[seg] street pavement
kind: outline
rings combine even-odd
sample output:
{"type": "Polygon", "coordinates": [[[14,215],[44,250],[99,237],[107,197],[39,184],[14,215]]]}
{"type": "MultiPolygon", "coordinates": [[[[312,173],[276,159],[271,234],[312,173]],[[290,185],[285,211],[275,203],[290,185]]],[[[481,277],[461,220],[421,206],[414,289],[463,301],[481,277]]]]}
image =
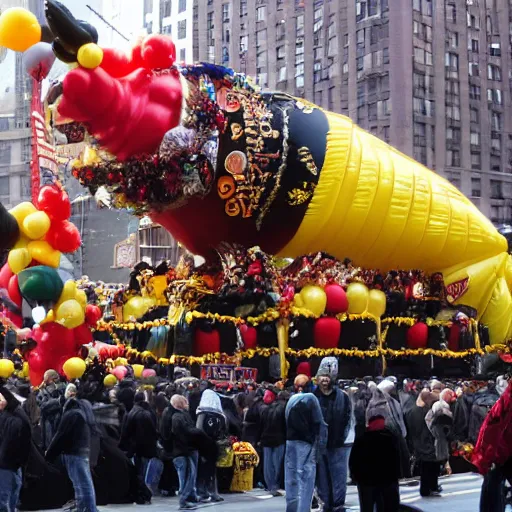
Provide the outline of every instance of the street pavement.
{"type": "MultiPolygon", "coordinates": [[[[481,476],[473,474],[461,474],[439,479],[443,489],[440,497],[422,498],[419,494],[419,486],[418,481],[400,485],[401,502],[423,512],[478,512],[481,483],[481,476]]],[[[206,512],[238,512],[243,509],[252,512],[285,512],[285,497],[274,498],[263,491],[257,490],[248,493],[225,495],[225,502],[218,504],[211,504],[203,505],[197,508],[206,512]]],[[[152,504],[147,506],[127,505],[115,505],[103,507],[99,507],[100,512],[125,512],[143,509],[149,512],[173,511],[178,509],[178,498],[154,498],[152,504]]],[[[346,504],[350,512],[359,512],[357,490],[355,486],[348,487],[346,504]]]]}

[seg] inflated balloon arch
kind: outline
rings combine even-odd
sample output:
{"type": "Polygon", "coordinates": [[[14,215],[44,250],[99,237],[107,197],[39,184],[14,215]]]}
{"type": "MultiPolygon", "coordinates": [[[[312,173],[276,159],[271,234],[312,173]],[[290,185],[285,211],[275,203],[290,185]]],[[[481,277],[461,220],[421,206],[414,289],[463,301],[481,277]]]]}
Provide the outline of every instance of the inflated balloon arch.
{"type": "MultiPolygon", "coordinates": [[[[54,55],[72,67],[61,83],[52,87],[48,109],[87,131],[87,148],[74,165],[73,174],[95,194],[99,189],[111,195],[115,206],[151,216],[194,254],[215,258],[222,243],[253,247],[282,258],[295,258],[320,251],[372,271],[375,276],[387,275],[391,269],[440,277],[444,304],[455,314],[462,310],[471,323],[487,326],[490,343],[501,350],[512,336],[512,267],[506,240],[472,202],[446,180],[355,125],[350,119],[283,93],[262,91],[245,76],[223,66],[204,63],[192,65],[177,64],[175,47],[169,36],[151,35],[135,43],[129,55],[116,49],[98,47],[96,29],[77,19],[57,1],[46,0],[46,13],[54,55]]],[[[42,30],[34,16],[20,8],[6,10],[0,18],[0,45],[33,55],[28,70],[43,69],[48,57],[35,58],[34,49],[40,42],[42,30]]],[[[367,311],[371,293],[382,316],[386,308],[384,298],[373,290],[364,292],[361,283],[337,283],[350,295],[360,297],[359,314],[367,311]]],[[[324,301],[314,284],[303,283],[294,300],[318,317],[330,313],[310,301],[324,301]]],[[[27,253],[15,247],[11,259],[29,265],[27,253]]],[[[285,337],[289,335],[286,323],[281,324],[285,337]]],[[[39,238],[27,245],[45,243],[39,238]]]]}

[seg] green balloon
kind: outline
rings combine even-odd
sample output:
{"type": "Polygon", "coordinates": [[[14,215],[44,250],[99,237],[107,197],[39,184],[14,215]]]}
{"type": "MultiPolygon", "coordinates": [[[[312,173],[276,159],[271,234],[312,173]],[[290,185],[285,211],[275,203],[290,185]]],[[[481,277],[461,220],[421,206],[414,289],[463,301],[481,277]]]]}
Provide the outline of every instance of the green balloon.
{"type": "Polygon", "coordinates": [[[18,275],[18,281],[21,294],[27,301],[46,301],[57,302],[62,292],[63,286],[63,282],[56,269],[46,266],[34,266],[21,271],[18,275]]]}

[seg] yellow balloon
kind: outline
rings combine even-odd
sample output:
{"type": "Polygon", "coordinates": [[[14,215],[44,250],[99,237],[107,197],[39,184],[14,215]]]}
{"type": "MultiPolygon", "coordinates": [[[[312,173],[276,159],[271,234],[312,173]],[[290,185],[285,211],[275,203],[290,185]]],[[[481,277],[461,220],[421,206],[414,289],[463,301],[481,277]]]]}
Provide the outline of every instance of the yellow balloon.
{"type": "Polygon", "coordinates": [[[144,365],[140,364],[133,364],[132,366],[134,373],[135,378],[139,379],[140,378],[142,377],[142,373],[144,369],[144,365]]]}
{"type": "Polygon", "coordinates": [[[316,316],[321,316],[324,312],[326,307],[327,301],[327,297],[325,291],[320,286],[312,285],[307,285],[300,291],[300,296],[302,300],[303,307],[307,309],[312,312],[316,316]]]}
{"type": "Polygon", "coordinates": [[[380,318],[385,312],[386,308],[386,297],[385,293],[380,290],[372,289],[369,293],[368,309],[368,313],[372,315],[376,318],[380,318]]]}
{"type": "Polygon", "coordinates": [[[56,316],[57,322],[67,328],[72,329],[79,326],[84,322],[85,316],[84,310],[79,303],[79,302],[74,299],[69,300],[65,301],[57,308],[56,316]]]}
{"type": "Polygon", "coordinates": [[[367,310],[369,297],[369,293],[368,289],[364,284],[355,282],[348,285],[346,294],[349,303],[348,310],[349,314],[362,314],[367,310]]]}
{"type": "Polygon", "coordinates": [[[23,52],[41,40],[41,27],[35,15],[26,9],[19,7],[12,7],[4,11],[0,17],[0,45],[18,52],[23,52]]]}
{"type": "Polygon", "coordinates": [[[55,313],[53,309],[49,310],[45,318],[42,322],[39,322],[40,325],[42,325],[46,323],[53,322],[55,321],[55,313]]]}
{"type": "Polygon", "coordinates": [[[34,205],[30,202],[22,202],[10,210],[9,211],[15,218],[21,231],[23,228],[23,222],[25,218],[29,215],[38,211],[34,205]]]}
{"type": "Polygon", "coordinates": [[[47,241],[32,241],[27,246],[32,258],[39,262],[40,264],[49,266],[54,268],[58,268],[60,263],[61,252],[52,248],[47,241]]]}
{"type": "Polygon", "coordinates": [[[128,365],[128,362],[126,358],[123,358],[119,357],[114,361],[114,365],[115,367],[120,366],[124,366],[128,365]]]}
{"type": "Polygon", "coordinates": [[[30,241],[29,239],[24,236],[20,236],[14,247],[14,249],[23,248],[23,249],[27,249],[27,246],[30,241]]]}
{"type": "Polygon", "coordinates": [[[49,216],[43,211],[37,211],[26,216],[23,221],[22,230],[25,235],[29,238],[33,240],[37,240],[42,238],[48,231],[50,227],[51,222],[49,216]]]}
{"type": "Polygon", "coordinates": [[[13,362],[9,359],[0,359],[0,378],[4,378],[5,379],[10,377],[14,372],[14,366],[13,362]]]}
{"type": "Polygon", "coordinates": [[[137,319],[143,316],[156,302],[154,298],[146,297],[144,298],[140,296],[135,296],[130,298],[123,307],[123,318],[125,322],[130,321],[131,317],[137,319]]]}
{"type": "Polygon", "coordinates": [[[77,292],[76,282],[72,280],[69,280],[64,283],[64,285],[58,302],[61,303],[68,300],[75,299],[77,292]]]}
{"type": "Polygon", "coordinates": [[[8,263],[10,268],[13,273],[17,274],[23,270],[29,265],[31,261],[31,257],[29,251],[23,248],[13,249],[8,253],[8,263]]]}
{"type": "Polygon", "coordinates": [[[105,387],[114,387],[117,383],[117,379],[114,374],[110,374],[106,375],[103,382],[105,387]]]}
{"type": "Polygon", "coordinates": [[[167,278],[165,275],[153,276],[149,281],[150,286],[152,286],[153,290],[153,294],[159,304],[163,304],[167,303],[167,301],[164,293],[167,288],[167,278]]]}
{"type": "Polygon", "coordinates": [[[92,69],[97,68],[101,63],[103,59],[103,51],[97,44],[93,43],[89,43],[80,47],[77,54],[77,58],[78,62],[81,66],[85,68],[92,69]]]}
{"type": "Polygon", "coordinates": [[[69,359],[64,363],[63,368],[64,373],[69,380],[81,378],[84,373],[86,369],[86,364],[84,360],[78,357],[74,357],[69,359]]]}
{"type": "Polygon", "coordinates": [[[85,308],[87,304],[87,296],[84,290],[79,289],[76,292],[75,298],[83,308],[85,308]]]}
{"type": "Polygon", "coordinates": [[[29,365],[27,361],[24,361],[23,364],[22,374],[24,378],[28,378],[29,376],[29,365]]]}

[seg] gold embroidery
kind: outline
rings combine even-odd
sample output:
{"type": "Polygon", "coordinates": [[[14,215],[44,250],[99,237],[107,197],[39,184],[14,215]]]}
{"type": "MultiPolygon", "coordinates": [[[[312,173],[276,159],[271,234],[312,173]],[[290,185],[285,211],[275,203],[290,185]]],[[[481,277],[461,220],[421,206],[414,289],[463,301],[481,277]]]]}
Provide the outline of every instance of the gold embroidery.
{"type": "Polygon", "coordinates": [[[306,167],[312,175],[317,176],[318,174],[318,170],[310,151],[308,147],[302,146],[304,147],[299,148],[298,153],[299,159],[301,163],[305,164],[306,167]]]}
{"type": "Polygon", "coordinates": [[[240,124],[238,123],[232,123],[231,126],[232,137],[230,138],[234,141],[235,141],[241,138],[244,134],[244,130],[240,124]]]}
{"type": "Polygon", "coordinates": [[[235,182],[231,176],[221,176],[218,181],[217,188],[219,197],[222,199],[229,199],[235,192],[235,182]]]}
{"type": "Polygon", "coordinates": [[[295,188],[288,192],[288,204],[291,206],[297,206],[302,204],[309,200],[313,195],[316,185],[313,183],[303,182],[302,188],[295,188]]]}

